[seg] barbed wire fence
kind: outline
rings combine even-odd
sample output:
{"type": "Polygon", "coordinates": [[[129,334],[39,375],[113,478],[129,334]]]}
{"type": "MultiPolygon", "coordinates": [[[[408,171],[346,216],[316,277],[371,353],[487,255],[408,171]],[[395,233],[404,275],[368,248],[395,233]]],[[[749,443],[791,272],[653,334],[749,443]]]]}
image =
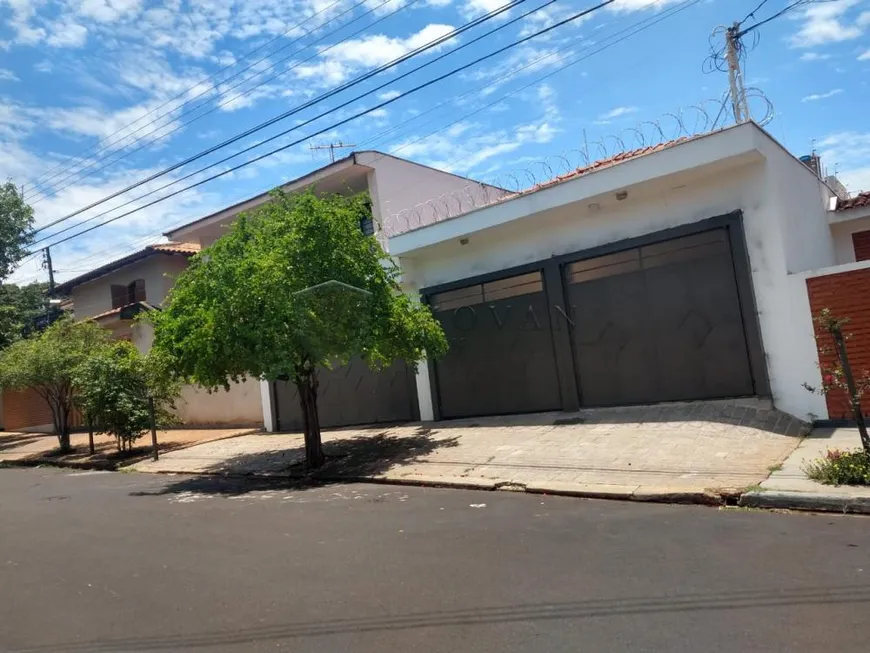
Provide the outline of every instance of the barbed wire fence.
{"type": "MultiPolygon", "coordinates": [[[[641,155],[667,144],[672,144],[726,128],[735,122],[730,99],[727,94],[721,98],[707,100],[665,114],[655,120],[648,120],[622,130],[580,143],[578,147],[534,161],[523,167],[510,169],[478,181],[469,180],[463,188],[442,194],[388,216],[382,220],[380,235],[385,239],[449,219],[534,191],[565,179],[610,166],[628,158],[641,155]]],[[[775,114],[773,105],[759,88],[749,87],[745,89],[747,101],[753,105],[753,119],[760,127],[769,124],[775,114]]]]}

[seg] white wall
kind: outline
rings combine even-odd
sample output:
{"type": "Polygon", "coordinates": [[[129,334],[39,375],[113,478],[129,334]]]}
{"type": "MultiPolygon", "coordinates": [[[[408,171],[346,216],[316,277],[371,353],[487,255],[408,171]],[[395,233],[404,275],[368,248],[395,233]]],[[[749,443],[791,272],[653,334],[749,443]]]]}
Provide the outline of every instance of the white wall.
{"type": "Polygon", "coordinates": [[[259,381],[249,379],[239,384],[233,384],[228,392],[221,389],[213,393],[208,393],[205,389],[195,386],[185,386],[177,403],[176,413],[185,424],[210,427],[227,426],[262,426],[264,422],[259,381]]]}
{"type": "MultiPolygon", "coordinates": [[[[456,237],[399,255],[408,284],[419,289],[562,255],[735,211],[742,210],[762,342],[765,349],[770,385],[776,407],[804,419],[811,412],[819,414],[824,403],[800,386],[817,378],[815,344],[802,319],[794,328],[795,314],[802,315],[803,302],[788,274],[834,262],[834,251],[818,186],[799,162],[772,149],[779,147],[772,141],[760,145],[768,159],[702,175],[698,172],[678,174],[629,188],[629,197],[620,203],[611,195],[577,197],[577,203],[548,208],[548,193],[559,190],[559,186],[524,197],[534,209],[527,218],[513,220],[469,235],[465,246],[456,237]]],[[[503,210],[516,199],[480,212],[503,210]]],[[[568,181],[560,192],[563,199],[569,191],[568,181]]],[[[485,216],[477,216],[478,223],[490,223],[485,216]]]]}
{"type": "Polygon", "coordinates": [[[155,254],[147,258],[88,282],[75,287],[72,291],[76,319],[82,319],[112,310],[111,285],[126,285],[140,278],[145,280],[146,302],[155,305],[161,304],[177,276],[187,266],[187,259],[179,255],[155,254]]]}
{"type": "MultiPolygon", "coordinates": [[[[374,169],[369,174],[369,191],[372,198],[373,216],[378,224],[389,234],[393,233],[396,219],[407,220],[421,224],[429,224],[436,220],[436,213],[443,216],[448,210],[454,211],[471,209],[473,200],[479,205],[484,193],[478,183],[462,177],[377,152],[362,152],[357,155],[358,162],[374,169]],[[408,217],[407,211],[414,211],[413,217],[408,217]],[[434,204],[426,205],[431,199],[434,204]]],[[[502,195],[501,191],[489,186],[491,195],[502,195]]]]}
{"type": "Polygon", "coordinates": [[[841,222],[837,222],[830,225],[830,229],[833,236],[836,253],[836,259],[838,263],[848,263],[856,261],[854,246],[852,239],[852,234],[856,232],[870,230],[870,217],[841,222]]]}

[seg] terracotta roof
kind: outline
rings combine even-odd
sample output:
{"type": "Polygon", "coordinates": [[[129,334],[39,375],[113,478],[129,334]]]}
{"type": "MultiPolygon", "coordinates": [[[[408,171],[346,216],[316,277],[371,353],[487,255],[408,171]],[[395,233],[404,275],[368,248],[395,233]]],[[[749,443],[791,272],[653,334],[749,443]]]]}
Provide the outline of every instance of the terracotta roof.
{"type": "Polygon", "coordinates": [[[158,244],[149,246],[147,249],[149,248],[155,251],[178,254],[192,255],[198,253],[201,248],[199,244],[193,243],[171,243],[158,244]]]}
{"type": "Polygon", "coordinates": [[[535,192],[586,174],[624,162],[641,156],[658,152],[698,137],[681,137],[666,142],[620,153],[603,159],[598,160],[569,172],[555,177],[518,193],[511,193],[502,197],[503,201],[519,196],[535,192]]]}
{"type": "Polygon", "coordinates": [[[846,210],[854,208],[870,207],[870,191],[864,192],[848,199],[838,201],[836,209],[838,211],[846,210]]]}
{"type": "Polygon", "coordinates": [[[58,295],[69,293],[74,287],[93,280],[108,273],[126,266],[155,254],[191,256],[200,251],[200,245],[193,243],[169,243],[150,245],[129,255],[106,264],[72,279],[57,285],[53,294],[58,295]]]}
{"type": "Polygon", "coordinates": [[[139,305],[141,310],[155,310],[155,307],[143,301],[135,302],[118,307],[87,318],[82,318],[96,321],[108,317],[119,315],[126,309],[129,309],[134,306],[139,305]]]}

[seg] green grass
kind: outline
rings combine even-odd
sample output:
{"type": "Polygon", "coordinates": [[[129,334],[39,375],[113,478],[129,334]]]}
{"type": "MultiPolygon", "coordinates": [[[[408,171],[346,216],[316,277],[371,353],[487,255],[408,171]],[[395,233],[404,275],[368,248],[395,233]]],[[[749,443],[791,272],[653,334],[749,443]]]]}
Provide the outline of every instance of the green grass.
{"type": "Polygon", "coordinates": [[[772,465],[768,467],[768,472],[773,473],[781,470],[783,466],[782,463],[777,463],[779,464],[772,465]]]}

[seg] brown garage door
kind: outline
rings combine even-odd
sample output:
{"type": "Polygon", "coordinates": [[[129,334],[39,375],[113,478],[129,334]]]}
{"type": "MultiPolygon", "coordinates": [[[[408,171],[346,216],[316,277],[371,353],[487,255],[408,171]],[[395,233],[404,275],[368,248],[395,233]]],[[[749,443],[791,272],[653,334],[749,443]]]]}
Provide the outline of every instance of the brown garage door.
{"type": "MultiPolygon", "coordinates": [[[[347,365],[330,370],[322,369],[319,373],[318,406],[321,427],[332,427],[410,421],[416,419],[416,389],[412,372],[404,362],[398,362],[381,371],[372,371],[363,360],[356,358],[347,365]]],[[[304,426],[300,402],[295,385],[288,382],[275,382],[275,388],[278,428],[283,431],[298,430],[304,426]]]]}
{"type": "Polygon", "coordinates": [[[727,230],[721,229],[568,264],[565,269],[569,300],[572,312],[575,367],[583,405],[596,406],[753,395],[753,386],[727,230]]]}
{"type": "Polygon", "coordinates": [[[549,316],[541,272],[530,273],[434,294],[428,298],[436,316],[442,325],[450,345],[447,355],[435,363],[440,411],[444,418],[553,410],[560,408],[560,397],[549,316]]]}

